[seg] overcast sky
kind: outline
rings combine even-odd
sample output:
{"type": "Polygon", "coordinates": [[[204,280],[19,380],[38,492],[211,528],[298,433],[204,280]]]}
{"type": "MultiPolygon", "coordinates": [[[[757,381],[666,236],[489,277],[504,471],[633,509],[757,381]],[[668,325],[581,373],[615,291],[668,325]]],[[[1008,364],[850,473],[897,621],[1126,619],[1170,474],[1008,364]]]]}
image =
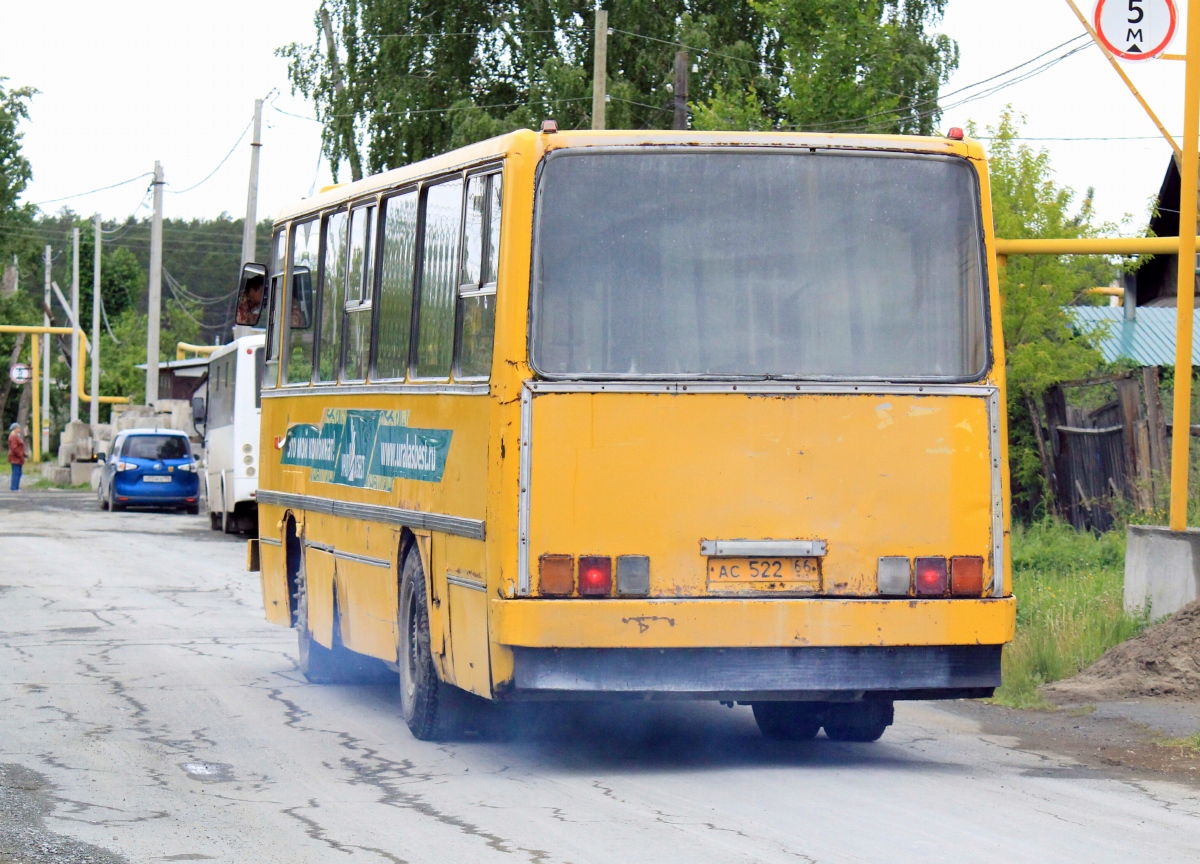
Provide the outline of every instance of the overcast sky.
{"type": "MultiPolygon", "coordinates": [[[[296,40],[312,41],[315,0],[216,0],[195,4],[111,0],[107,2],[0,2],[0,26],[6,34],[0,69],[8,85],[38,88],[23,145],[36,174],[24,198],[39,204],[150,173],[157,158],[163,162],[167,184],[165,215],[186,218],[244,214],[250,148],[248,134],[212,178],[191,192],[181,191],[204,179],[232,149],[251,119],[254,98],[272,94],[267,105],[311,118],[312,107],[289,93],[285,62],[274,56],[275,48],[296,40]]],[[[1171,151],[1098,50],[1090,46],[1028,80],[991,95],[947,110],[942,125],[993,124],[1008,102],[1027,117],[1022,133],[1032,139],[1106,139],[1029,141],[1049,150],[1060,181],[1080,191],[1094,185],[1099,216],[1116,222],[1131,213],[1135,226],[1144,222],[1150,197],[1158,190],[1171,151]]],[[[1004,71],[1082,33],[1065,0],[950,0],[941,30],[959,42],[961,67],[943,91],[945,95],[1004,71]]],[[[268,108],[265,112],[259,206],[260,219],[331,181],[328,166],[319,162],[319,125],[268,108]]],[[[1181,132],[1183,63],[1162,60],[1124,66],[1173,134],[1181,132]]],[[[145,214],[146,178],[115,189],[43,206],[50,213],[65,205],[81,213],[101,212],[106,219],[145,214]]],[[[1172,51],[1183,53],[1183,20],[1172,51]]],[[[943,106],[962,97],[945,96],[943,106]]],[[[1093,2],[1082,0],[1088,14],[1093,2]]]]}

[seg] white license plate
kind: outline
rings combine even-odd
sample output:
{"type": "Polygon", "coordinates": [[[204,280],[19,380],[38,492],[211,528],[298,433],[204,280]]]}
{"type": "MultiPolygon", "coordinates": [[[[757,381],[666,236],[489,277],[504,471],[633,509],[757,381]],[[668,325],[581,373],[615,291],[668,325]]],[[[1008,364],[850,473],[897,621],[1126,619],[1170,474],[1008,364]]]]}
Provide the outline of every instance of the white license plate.
{"type": "Polygon", "coordinates": [[[171,482],[172,478],[168,476],[150,475],[142,477],[143,482],[152,483],[167,483],[171,482]]]}

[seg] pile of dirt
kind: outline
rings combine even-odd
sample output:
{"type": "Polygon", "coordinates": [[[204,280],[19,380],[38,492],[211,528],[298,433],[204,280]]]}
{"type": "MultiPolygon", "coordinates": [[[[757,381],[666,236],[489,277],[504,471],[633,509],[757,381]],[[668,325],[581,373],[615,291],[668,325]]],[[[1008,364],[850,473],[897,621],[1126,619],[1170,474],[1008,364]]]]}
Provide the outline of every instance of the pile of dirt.
{"type": "Polygon", "coordinates": [[[1113,647],[1096,662],[1075,677],[1046,686],[1042,692],[1056,701],[1086,702],[1117,701],[1142,697],[1165,697],[1200,701],[1200,600],[1184,607],[1167,620],[1149,628],[1137,637],[1113,647]]]}

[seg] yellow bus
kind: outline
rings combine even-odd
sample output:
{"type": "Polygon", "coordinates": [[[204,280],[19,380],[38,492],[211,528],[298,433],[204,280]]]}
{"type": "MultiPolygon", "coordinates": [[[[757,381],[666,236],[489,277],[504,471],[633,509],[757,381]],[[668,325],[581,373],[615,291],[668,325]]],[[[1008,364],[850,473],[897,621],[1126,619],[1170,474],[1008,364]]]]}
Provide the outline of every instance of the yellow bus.
{"type": "Polygon", "coordinates": [[[381,661],[399,675],[403,716],[418,739],[454,735],[480,700],[700,699],[749,704],[764,736],[875,741],[892,721],[895,700],[987,697],[1000,682],[1001,652],[1016,622],[1008,572],[1004,367],[986,164],[982,148],[958,134],[942,138],[719,132],[557,132],[550,122],[539,132],[519,131],[321,193],[279,214],[268,264],[246,266],[238,318],[268,327],[258,491],[261,535],[253,549],[269,621],[298,629],[300,667],[311,682],[344,680],[381,661]]]}

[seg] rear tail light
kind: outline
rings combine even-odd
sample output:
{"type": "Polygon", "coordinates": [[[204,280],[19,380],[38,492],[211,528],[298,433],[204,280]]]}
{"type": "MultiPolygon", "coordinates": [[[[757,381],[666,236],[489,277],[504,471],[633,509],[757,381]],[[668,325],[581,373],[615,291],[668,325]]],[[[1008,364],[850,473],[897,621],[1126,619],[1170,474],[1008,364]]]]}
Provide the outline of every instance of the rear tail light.
{"type": "Polygon", "coordinates": [[[574,557],[569,555],[558,555],[546,554],[539,557],[539,590],[542,595],[549,596],[568,596],[574,591],[574,557]]]}
{"type": "Polygon", "coordinates": [[[947,584],[947,566],[945,557],[923,557],[915,559],[915,591],[916,595],[939,596],[946,594],[947,584]]]}
{"type": "Polygon", "coordinates": [[[883,556],[878,559],[877,580],[878,593],[882,595],[909,595],[911,588],[911,571],[910,562],[907,557],[895,556],[883,556]]]}
{"type": "Polygon", "coordinates": [[[645,556],[626,555],[617,557],[617,595],[645,595],[649,593],[649,558],[645,556]]]}
{"type": "Polygon", "coordinates": [[[983,592],[983,559],[979,557],[956,557],[951,559],[951,593],[955,596],[980,596],[983,592]]]}
{"type": "Polygon", "coordinates": [[[581,556],[579,560],[579,582],[578,591],[581,596],[607,595],[612,593],[612,558],[596,556],[581,556]]]}

